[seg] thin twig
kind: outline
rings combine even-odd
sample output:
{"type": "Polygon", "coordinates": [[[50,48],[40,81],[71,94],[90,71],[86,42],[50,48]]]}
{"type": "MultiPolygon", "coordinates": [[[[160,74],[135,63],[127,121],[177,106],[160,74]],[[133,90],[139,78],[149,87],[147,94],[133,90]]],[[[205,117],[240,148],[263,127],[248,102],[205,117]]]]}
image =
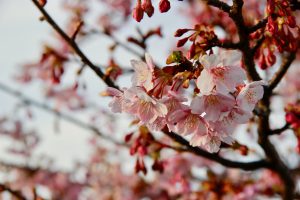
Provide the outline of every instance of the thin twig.
{"type": "Polygon", "coordinates": [[[52,18],[43,7],[39,4],[38,0],[31,0],[40,11],[42,13],[43,17],[49,24],[69,45],[76,53],[81,59],[83,63],[84,63],[92,69],[107,85],[111,87],[118,88],[113,81],[102,72],[100,68],[94,65],[86,56],[81,50],[73,39],[66,34],[52,18]]]}
{"type": "Polygon", "coordinates": [[[269,87],[267,88],[271,91],[274,90],[281,80],[286,73],[289,68],[296,57],[296,53],[295,52],[291,52],[287,57],[283,58],[282,64],[281,65],[278,71],[277,71],[269,82],[269,87]]]}
{"type": "Polygon", "coordinates": [[[290,128],[290,124],[286,123],[283,127],[277,129],[271,130],[270,134],[273,135],[280,134],[286,130],[288,130],[290,128]]]}

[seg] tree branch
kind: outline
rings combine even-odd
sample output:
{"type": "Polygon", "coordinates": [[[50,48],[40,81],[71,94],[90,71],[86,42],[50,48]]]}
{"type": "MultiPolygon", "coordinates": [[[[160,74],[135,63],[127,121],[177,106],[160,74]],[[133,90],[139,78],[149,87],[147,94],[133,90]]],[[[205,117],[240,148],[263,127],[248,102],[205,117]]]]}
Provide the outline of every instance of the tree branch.
{"type": "Polygon", "coordinates": [[[39,4],[38,0],[32,0],[32,1],[37,8],[39,9],[42,14],[44,18],[49,24],[69,45],[81,59],[83,63],[90,67],[107,85],[111,87],[118,88],[113,81],[102,72],[100,68],[94,65],[86,56],[81,50],[73,39],[66,34],[52,18],[43,7],[39,4]]]}
{"type": "Polygon", "coordinates": [[[210,153],[201,149],[201,148],[191,146],[188,141],[179,135],[175,133],[167,131],[164,131],[165,134],[175,141],[184,146],[187,150],[188,151],[194,154],[216,162],[226,167],[233,168],[237,168],[245,170],[255,170],[263,168],[267,168],[272,169],[272,167],[268,161],[262,160],[251,162],[245,163],[247,162],[238,162],[229,160],[221,157],[217,154],[210,153]]]}
{"type": "Polygon", "coordinates": [[[230,6],[227,4],[221,1],[217,0],[201,0],[207,3],[207,5],[208,5],[218,8],[223,11],[229,13],[230,11],[230,6]]]}
{"type": "Polygon", "coordinates": [[[271,130],[270,134],[273,135],[275,135],[280,134],[286,130],[287,130],[291,127],[290,126],[287,122],[283,127],[277,129],[271,130]]]}
{"type": "Polygon", "coordinates": [[[267,88],[271,91],[274,90],[281,80],[286,73],[289,68],[296,57],[296,53],[294,52],[293,52],[288,55],[288,56],[284,58],[280,67],[278,71],[277,71],[269,82],[269,87],[267,88]]]}
{"type": "Polygon", "coordinates": [[[254,55],[252,51],[251,51],[249,39],[249,34],[245,25],[244,19],[242,14],[243,0],[233,0],[233,5],[230,10],[230,16],[234,22],[238,30],[239,39],[239,43],[241,44],[240,50],[242,51],[243,57],[243,62],[245,66],[248,80],[253,81],[257,81],[262,79],[260,77],[256,70],[254,60],[254,55]]]}
{"type": "Polygon", "coordinates": [[[256,31],[261,28],[265,27],[267,23],[268,19],[268,17],[265,18],[261,20],[256,24],[251,27],[248,27],[247,30],[248,33],[252,33],[256,31]]]}

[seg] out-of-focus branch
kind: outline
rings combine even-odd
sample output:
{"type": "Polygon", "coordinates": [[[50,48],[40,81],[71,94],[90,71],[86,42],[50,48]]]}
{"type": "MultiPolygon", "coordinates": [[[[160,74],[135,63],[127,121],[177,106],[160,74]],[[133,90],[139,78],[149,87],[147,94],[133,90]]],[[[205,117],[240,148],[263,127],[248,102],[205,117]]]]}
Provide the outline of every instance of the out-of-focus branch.
{"type": "Polygon", "coordinates": [[[60,117],[65,120],[74,124],[80,127],[91,131],[100,137],[115,144],[122,146],[127,146],[126,144],[115,140],[112,138],[102,133],[95,127],[87,123],[81,121],[77,119],[72,116],[65,114],[53,108],[52,108],[46,104],[36,101],[25,96],[21,93],[18,91],[13,89],[6,85],[2,83],[0,83],[0,89],[1,91],[6,93],[17,98],[26,104],[31,105],[60,117]]]}
{"type": "Polygon", "coordinates": [[[13,196],[19,200],[27,200],[27,198],[26,198],[22,195],[20,191],[17,191],[12,189],[8,186],[4,184],[0,184],[0,192],[6,191],[7,192],[8,192],[13,196]]]}
{"type": "Polygon", "coordinates": [[[287,57],[283,58],[282,64],[281,65],[278,71],[277,71],[269,82],[269,87],[267,88],[271,91],[276,88],[276,87],[279,83],[283,77],[286,73],[289,68],[296,57],[296,53],[295,52],[291,52],[287,57]]]}
{"type": "Polygon", "coordinates": [[[191,146],[188,141],[179,135],[175,133],[167,131],[164,131],[165,134],[175,141],[184,146],[187,150],[188,151],[194,154],[216,162],[226,167],[233,168],[237,168],[245,170],[255,170],[263,168],[267,168],[272,169],[272,167],[269,162],[265,160],[261,160],[252,162],[238,162],[229,160],[222,157],[217,154],[210,153],[201,149],[201,148],[191,146]]]}
{"type": "Polygon", "coordinates": [[[73,39],[66,34],[52,18],[38,1],[39,0],[32,0],[32,1],[38,9],[39,9],[43,16],[43,20],[44,18],[58,34],[64,39],[75,52],[81,59],[83,63],[90,67],[107,85],[111,87],[118,88],[113,81],[102,72],[100,68],[94,65],[81,50],[73,39]]]}
{"type": "Polygon", "coordinates": [[[121,47],[125,50],[127,50],[127,51],[132,53],[132,54],[137,56],[141,59],[144,59],[144,55],[134,49],[122,42],[117,38],[111,34],[107,33],[105,31],[97,30],[93,30],[95,29],[91,30],[91,33],[104,35],[105,36],[109,38],[111,40],[117,45],[121,47]]]}

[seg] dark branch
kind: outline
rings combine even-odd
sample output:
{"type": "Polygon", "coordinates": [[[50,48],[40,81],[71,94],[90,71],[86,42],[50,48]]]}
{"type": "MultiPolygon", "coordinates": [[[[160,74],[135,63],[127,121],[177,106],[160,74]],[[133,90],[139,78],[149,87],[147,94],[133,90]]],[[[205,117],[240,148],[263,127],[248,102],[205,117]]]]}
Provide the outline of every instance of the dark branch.
{"type": "Polygon", "coordinates": [[[282,64],[281,65],[278,71],[277,71],[269,82],[269,88],[268,86],[269,91],[271,91],[275,89],[276,87],[280,82],[284,75],[285,75],[291,64],[294,60],[296,56],[296,53],[294,52],[292,53],[290,53],[287,57],[283,58],[282,64]]]}
{"type": "Polygon", "coordinates": [[[290,126],[287,122],[283,127],[277,129],[271,130],[270,134],[273,135],[280,134],[286,130],[287,130],[291,127],[290,126]]]}
{"type": "Polygon", "coordinates": [[[261,28],[264,28],[266,26],[268,19],[267,17],[261,20],[256,24],[254,26],[250,27],[247,28],[248,33],[252,33],[256,31],[261,28]]]}
{"type": "Polygon", "coordinates": [[[202,0],[205,2],[209,5],[220,9],[221,10],[228,13],[230,12],[230,6],[227,4],[221,1],[217,0],[202,0]]]}
{"type": "Polygon", "coordinates": [[[40,11],[42,13],[43,17],[59,35],[63,38],[76,53],[81,59],[83,63],[90,67],[107,85],[111,87],[118,88],[111,79],[104,74],[99,67],[95,66],[86,56],[81,50],[78,46],[75,41],[64,32],[52,18],[43,7],[39,4],[38,0],[31,0],[40,11]]]}
{"type": "Polygon", "coordinates": [[[233,168],[237,168],[245,170],[255,170],[263,168],[267,168],[271,169],[273,167],[267,161],[263,160],[245,163],[246,162],[238,162],[229,160],[221,157],[217,154],[210,153],[201,149],[200,148],[191,146],[188,141],[179,135],[175,133],[166,131],[164,131],[165,134],[175,141],[184,146],[187,150],[188,151],[194,154],[216,162],[226,167],[233,168]]]}

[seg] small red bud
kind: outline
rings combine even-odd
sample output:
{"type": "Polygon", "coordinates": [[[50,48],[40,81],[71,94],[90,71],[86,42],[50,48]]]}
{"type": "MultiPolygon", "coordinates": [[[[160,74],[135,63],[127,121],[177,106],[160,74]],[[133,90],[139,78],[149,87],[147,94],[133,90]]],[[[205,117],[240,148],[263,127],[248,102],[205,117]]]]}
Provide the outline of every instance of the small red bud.
{"type": "Polygon", "coordinates": [[[191,30],[192,29],[179,29],[175,32],[174,36],[176,37],[180,37],[187,32],[191,30]]]}
{"type": "Polygon", "coordinates": [[[143,15],[144,11],[141,5],[141,1],[139,0],[138,0],[136,5],[134,9],[132,14],[134,19],[138,22],[139,22],[143,19],[143,15]]]}
{"type": "Polygon", "coordinates": [[[142,7],[142,8],[144,11],[149,16],[147,17],[151,17],[152,16],[154,12],[154,8],[152,4],[151,0],[143,0],[142,7]]]}
{"type": "Polygon", "coordinates": [[[159,4],[159,9],[161,13],[167,12],[170,8],[170,4],[169,0],[161,0],[159,4]]]}
{"type": "Polygon", "coordinates": [[[180,39],[177,43],[177,47],[182,47],[184,45],[186,45],[184,44],[188,41],[189,37],[185,37],[187,38],[180,39]]]}
{"type": "Polygon", "coordinates": [[[46,5],[47,1],[48,0],[38,0],[38,2],[40,5],[40,6],[44,7],[46,5]]]}

